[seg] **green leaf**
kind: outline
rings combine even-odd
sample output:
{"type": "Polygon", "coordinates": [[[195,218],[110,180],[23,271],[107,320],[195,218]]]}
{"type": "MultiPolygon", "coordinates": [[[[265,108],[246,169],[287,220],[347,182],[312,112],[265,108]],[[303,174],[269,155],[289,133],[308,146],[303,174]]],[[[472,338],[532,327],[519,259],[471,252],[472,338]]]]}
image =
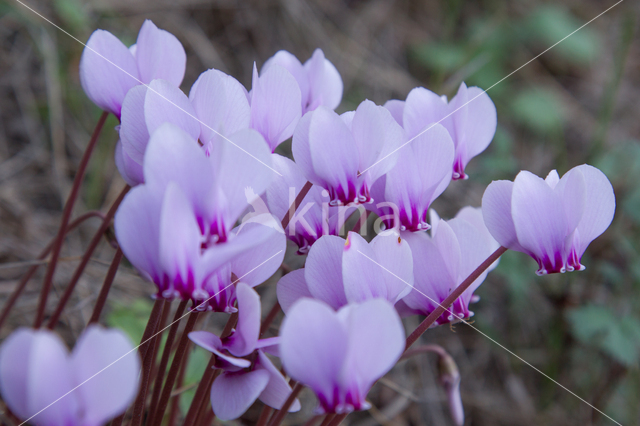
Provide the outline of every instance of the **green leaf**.
{"type": "MultiPolygon", "coordinates": [[[[211,356],[211,353],[197,346],[191,354],[190,354],[184,379],[184,386],[186,386],[199,383],[202,377],[211,356]]],[[[187,412],[195,395],[196,387],[194,386],[193,388],[186,391],[181,395],[180,402],[180,409],[183,414],[187,412]]]]}
{"type": "Polygon", "coordinates": [[[548,89],[535,88],[526,90],[518,94],[513,101],[511,106],[511,110],[514,117],[518,122],[534,131],[541,133],[547,133],[560,127],[564,119],[564,111],[560,100],[555,93],[548,89]]]}
{"type": "Polygon", "coordinates": [[[461,67],[466,58],[466,54],[464,48],[460,45],[441,43],[433,43],[414,46],[411,51],[419,63],[435,71],[446,72],[450,72],[455,71],[461,67]]]}
{"type": "Polygon", "coordinates": [[[106,322],[109,327],[114,327],[122,329],[131,339],[134,342],[140,342],[145,328],[147,324],[153,305],[153,303],[145,299],[136,299],[132,304],[124,306],[117,307],[108,314],[106,318],[106,322]]]}

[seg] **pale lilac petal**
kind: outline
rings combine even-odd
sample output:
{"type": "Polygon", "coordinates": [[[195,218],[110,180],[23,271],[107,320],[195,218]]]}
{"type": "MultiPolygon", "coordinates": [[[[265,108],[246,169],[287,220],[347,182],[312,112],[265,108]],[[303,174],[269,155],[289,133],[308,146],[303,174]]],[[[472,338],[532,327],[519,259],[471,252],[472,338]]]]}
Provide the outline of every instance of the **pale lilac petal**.
{"type": "Polygon", "coordinates": [[[304,297],[313,298],[311,293],[305,280],[305,269],[298,269],[285,275],[278,281],[277,288],[277,296],[280,306],[285,314],[289,311],[290,307],[299,299],[304,297]]]}
{"type": "Polygon", "coordinates": [[[495,134],[497,123],[497,117],[496,108],[494,104],[487,94],[481,89],[477,87],[468,87],[467,92],[468,112],[464,126],[464,140],[465,148],[462,154],[461,161],[464,167],[468,164],[469,160],[484,151],[491,142],[495,134]]]}
{"type": "Polygon", "coordinates": [[[361,302],[375,298],[382,298],[386,299],[391,298],[395,299],[396,294],[389,295],[385,274],[389,274],[376,258],[376,254],[373,248],[358,234],[350,231],[343,249],[342,272],[344,283],[344,292],[349,303],[356,303],[361,302]]]}
{"type": "Polygon", "coordinates": [[[308,286],[308,290],[314,297],[323,301],[335,309],[347,304],[347,299],[343,282],[343,252],[345,244],[345,240],[336,236],[327,235],[319,238],[311,248],[305,264],[305,280],[308,286]]]}
{"type": "Polygon", "coordinates": [[[307,180],[324,187],[326,186],[326,182],[317,175],[314,168],[311,155],[309,136],[310,125],[314,112],[308,112],[300,119],[294,131],[292,142],[292,151],[295,162],[300,168],[307,180]]]}
{"type": "Polygon", "coordinates": [[[257,340],[256,349],[260,349],[265,352],[275,356],[279,358],[280,356],[279,347],[281,340],[281,336],[277,336],[269,338],[257,340]]]}
{"type": "Polygon", "coordinates": [[[29,391],[28,384],[28,378],[30,370],[30,357],[29,355],[32,351],[33,344],[37,337],[38,332],[28,328],[20,328],[7,337],[0,348],[0,394],[8,407],[19,418],[25,420],[33,414],[29,409],[29,404],[28,397],[29,391]]]}
{"type": "MultiPolygon", "coordinates": [[[[259,398],[263,403],[279,410],[286,401],[291,393],[292,390],[285,378],[262,351],[258,351],[258,362],[256,363],[256,367],[269,372],[270,377],[266,387],[260,395],[259,398]]],[[[298,399],[295,399],[293,403],[288,410],[288,412],[296,412],[301,409],[301,405],[298,399]]]]}
{"type": "Polygon", "coordinates": [[[78,340],[72,354],[72,362],[77,384],[81,385],[78,389],[84,407],[83,420],[85,424],[101,425],[125,411],[135,398],[139,385],[140,363],[139,356],[128,338],[122,331],[115,329],[105,329],[97,325],[92,325],[85,330],[78,340]]]}
{"type": "MultiPolygon", "coordinates": [[[[554,189],[563,200],[566,223],[567,228],[564,235],[568,235],[575,230],[582,218],[585,208],[587,189],[586,183],[583,175],[579,170],[572,170],[567,173],[559,181],[554,189]]],[[[590,192],[593,189],[588,188],[590,192]]]]}
{"type": "Polygon", "coordinates": [[[395,99],[391,99],[384,104],[384,107],[389,110],[392,116],[400,126],[403,126],[403,117],[405,105],[405,101],[395,99]]]}
{"type": "Polygon", "coordinates": [[[313,389],[320,398],[333,398],[335,387],[341,372],[347,354],[348,338],[346,327],[342,324],[333,310],[322,302],[311,299],[301,299],[292,306],[284,320],[280,329],[280,335],[282,339],[280,349],[283,366],[285,370],[291,377],[313,389]]]}
{"type": "Polygon", "coordinates": [[[580,254],[584,252],[589,243],[604,232],[610,224],[614,216],[616,203],[614,193],[611,184],[605,175],[599,170],[589,165],[582,165],[575,168],[583,174],[587,188],[586,197],[585,210],[582,219],[577,228],[579,233],[580,243],[578,250],[580,254]]]}
{"type": "Polygon", "coordinates": [[[264,282],[276,272],[282,263],[286,249],[286,238],[279,221],[275,219],[272,215],[268,214],[268,216],[257,216],[253,218],[256,222],[245,222],[239,227],[234,230],[234,232],[253,233],[260,236],[255,239],[264,242],[233,258],[231,265],[231,269],[236,276],[243,282],[253,287],[264,282]]]}
{"type": "Polygon", "coordinates": [[[186,65],[186,54],[182,45],[174,35],[164,30],[158,28],[149,20],[145,20],[141,28],[137,39],[135,55],[141,79],[144,83],[148,83],[155,79],[162,79],[167,81],[177,88],[182,82],[185,73],[186,65]]]}
{"type": "Polygon", "coordinates": [[[415,138],[411,143],[414,155],[419,165],[420,178],[423,183],[422,203],[428,205],[444,191],[451,180],[451,169],[454,159],[455,151],[453,142],[449,133],[441,124],[436,124],[421,135],[415,138]]]}
{"type": "Polygon", "coordinates": [[[405,333],[401,320],[391,304],[384,300],[377,299],[368,301],[360,305],[346,307],[341,309],[347,310],[346,326],[348,331],[349,340],[347,356],[342,373],[342,381],[349,385],[355,384],[358,388],[360,397],[364,400],[370,388],[374,382],[388,372],[397,363],[405,348],[405,333]]]}
{"type": "Polygon", "coordinates": [[[495,240],[502,246],[514,250],[527,253],[527,250],[522,247],[519,243],[512,215],[512,202],[513,182],[504,180],[494,181],[487,187],[484,193],[482,201],[482,212],[485,224],[487,228],[495,240]]]}
{"type": "Polygon", "coordinates": [[[366,170],[369,175],[370,184],[393,168],[397,160],[397,150],[404,141],[404,132],[386,108],[375,105],[372,101],[365,100],[359,105],[353,118],[352,127],[353,137],[358,148],[360,158],[359,171],[366,170]]]}
{"type": "Polygon", "coordinates": [[[301,117],[301,100],[300,89],[294,77],[283,67],[276,65],[271,66],[262,76],[258,77],[257,70],[254,63],[254,75],[251,96],[251,127],[261,133],[272,151],[281,143],[292,136],[296,125],[301,117]]]}
{"type": "MultiPolygon", "coordinates": [[[[388,230],[379,234],[371,241],[370,246],[373,250],[376,259],[380,266],[377,268],[382,269],[379,273],[386,281],[387,291],[387,300],[393,304],[410,292],[414,283],[413,266],[413,259],[410,247],[407,242],[400,237],[400,233],[395,230],[388,230]]],[[[376,265],[373,265],[371,269],[376,270],[376,265]]]]}
{"type": "Polygon", "coordinates": [[[102,109],[112,113],[120,119],[121,107],[125,96],[130,89],[140,83],[136,62],[133,56],[124,44],[108,31],[96,30],[88,40],[80,61],[80,80],[82,87],[89,99],[102,109]]]}
{"type": "Polygon", "coordinates": [[[264,74],[271,66],[276,65],[281,66],[291,73],[298,83],[301,93],[301,107],[304,114],[307,101],[309,97],[309,78],[306,70],[300,61],[292,54],[284,50],[280,50],[273,56],[266,61],[261,69],[261,73],[264,74]]]}
{"type": "Polygon", "coordinates": [[[223,341],[224,348],[234,355],[240,357],[245,356],[254,351],[259,335],[260,329],[261,313],[260,298],[256,291],[243,282],[237,283],[236,292],[237,296],[239,317],[235,332],[223,341]]]}
{"type": "Polygon", "coordinates": [[[342,99],[343,89],[343,84],[342,79],[337,69],[330,61],[326,59],[321,49],[316,49],[311,57],[304,65],[309,77],[309,98],[306,107],[306,111],[312,110],[321,105],[333,110],[338,107],[342,99]]]}
{"type": "Polygon", "coordinates": [[[322,181],[312,182],[321,185],[325,183],[328,187],[324,188],[332,192],[332,200],[339,200],[345,204],[357,198],[355,191],[359,164],[359,154],[357,146],[351,133],[340,117],[332,111],[322,106],[313,111],[309,128],[309,143],[312,165],[314,172],[322,181]]]}
{"type": "Polygon", "coordinates": [[[247,360],[230,356],[227,354],[222,352],[223,348],[223,345],[219,337],[211,333],[204,331],[193,331],[195,332],[190,332],[188,336],[191,341],[204,349],[214,353],[218,357],[237,367],[246,368],[250,366],[251,362],[247,360]]]}
{"type": "Polygon", "coordinates": [[[150,135],[145,120],[145,101],[148,88],[144,85],[138,85],[131,89],[124,98],[122,106],[121,126],[119,132],[122,142],[124,151],[137,163],[142,164],[144,156],[150,135]]]}
{"type": "MultiPolygon", "coordinates": [[[[484,241],[483,245],[487,247],[488,252],[492,253],[500,247],[500,245],[493,237],[485,225],[482,210],[481,208],[476,208],[469,206],[463,208],[456,214],[456,218],[462,219],[470,223],[481,234],[484,241]]],[[[501,259],[497,259],[486,271],[491,271],[496,267],[501,259]]]]}
{"type": "Polygon", "coordinates": [[[153,80],[148,86],[144,106],[144,114],[149,134],[153,134],[155,130],[166,123],[173,123],[187,133],[192,139],[197,140],[200,134],[200,124],[196,117],[196,113],[188,98],[179,88],[164,80],[153,80]]]}
{"type": "MultiPolygon", "coordinates": [[[[403,126],[409,138],[414,137],[426,129],[433,123],[439,122],[446,115],[448,106],[446,100],[444,100],[438,95],[422,87],[412,89],[406,99],[403,115],[403,126]]],[[[439,124],[445,124],[444,122],[439,124]]]]}
{"type": "Polygon", "coordinates": [[[232,420],[238,418],[249,408],[262,392],[265,388],[270,378],[269,372],[265,370],[255,370],[248,372],[223,372],[213,383],[210,396],[213,411],[218,418],[222,420],[232,420]]]}
{"type": "Polygon", "coordinates": [[[234,78],[218,70],[211,69],[201,74],[190,90],[189,98],[200,121],[201,130],[200,139],[203,143],[207,143],[216,136],[216,132],[228,135],[249,127],[250,119],[250,107],[246,96],[244,87],[234,78]]]}
{"type": "Polygon", "coordinates": [[[116,143],[115,152],[115,164],[120,174],[127,184],[128,184],[132,187],[144,182],[143,168],[141,164],[133,160],[125,151],[122,146],[122,141],[120,140],[116,143]]]}

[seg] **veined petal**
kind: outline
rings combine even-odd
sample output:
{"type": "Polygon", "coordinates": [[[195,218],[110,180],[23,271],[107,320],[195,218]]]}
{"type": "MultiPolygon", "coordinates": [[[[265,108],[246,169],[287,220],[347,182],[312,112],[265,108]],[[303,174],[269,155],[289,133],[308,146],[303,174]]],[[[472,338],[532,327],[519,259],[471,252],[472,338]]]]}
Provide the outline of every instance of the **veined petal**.
{"type": "Polygon", "coordinates": [[[212,408],[217,417],[222,420],[232,420],[239,417],[252,405],[268,384],[270,377],[269,371],[260,369],[248,372],[223,372],[213,383],[210,396],[211,400],[212,408]]]}
{"type": "Polygon", "coordinates": [[[304,269],[305,273],[305,280],[308,286],[308,290],[314,297],[323,301],[335,309],[347,304],[347,298],[345,294],[345,286],[343,283],[343,252],[345,240],[336,236],[327,235],[322,237],[316,241],[309,252],[304,269]]]}
{"type": "Polygon", "coordinates": [[[419,175],[422,182],[422,196],[421,203],[427,208],[446,188],[451,180],[451,169],[453,165],[454,157],[454,145],[448,131],[440,124],[436,124],[411,142],[411,147],[414,157],[419,165],[419,175]]]}
{"type": "Polygon", "coordinates": [[[392,116],[400,126],[403,126],[403,117],[405,105],[405,101],[395,99],[391,99],[384,104],[384,107],[390,112],[392,116]]]}
{"type": "Polygon", "coordinates": [[[88,40],[80,61],[80,81],[83,89],[91,101],[104,110],[112,113],[120,119],[121,107],[126,94],[134,86],[140,84],[136,62],[133,56],[124,44],[108,31],[96,30],[88,40]]]}
{"type": "MultiPolygon", "coordinates": [[[[377,269],[382,269],[379,273],[385,280],[387,288],[387,300],[393,304],[408,294],[411,290],[414,283],[413,264],[413,259],[410,247],[407,242],[402,239],[398,231],[392,229],[383,232],[379,234],[371,241],[370,246],[375,254],[375,258],[380,265],[377,269]]],[[[376,265],[372,265],[372,269],[376,271],[376,265]]]]}
{"type": "Polygon", "coordinates": [[[144,182],[144,178],[142,164],[135,161],[126,153],[122,146],[122,142],[120,139],[116,144],[114,159],[117,168],[120,174],[127,184],[128,184],[132,187],[144,182]]]}
{"type": "Polygon", "coordinates": [[[267,212],[267,216],[257,216],[251,219],[256,222],[245,222],[235,229],[234,232],[251,233],[258,235],[255,239],[264,242],[236,256],[231,263],[231,269],[241,281],[253,287],[264,282],[276,272],[282,263],[286,249],[286,239],[281,227],[280,222],[267,212]]]}
{"type": "Polygon", "coordinates": [[[581,221],[585,209],[587,189],[585,180],[583,174],[578,170],[572,170],[566,173],[556,186],[554,190],[563,200],[566,223],[567,228],[565,232],[568,235],[573,232],[581,221]]]}
{"type": "Polygon", "coordinates": [[[285,275],[278,281],[277,288],[277,295],[278,301],[284,313],[287,314],[291,306],[298,300],[304,297],[313,298],[311,293],[305,280],[305,269],[298,269],[285,275]]]}
{"type": "Polygon", "coordinates": [[[216,354],[216,356],[233,365],[240,368],[247,368],[251,366],[251,362],[245,359],[232,357],[223,351],[223,345],[219,337],[210,332],[202,331],[194,331],[189,333],[188,337],[192,342],[206,350],[216,354]]]}
{"type": "Polygon", "coordinates": [[[256,291],[243,282],[239,282],[236,289],[238,304],[238,311],[239,315],[236,331],[223,341],[223,347],[232,354],[239,357],[246,356],[254,351],[259,335],[260,329],[261,313],[260,298],[256,291]]]}
{"type": "MultiPolygon", "coordinates": [[[[292,390],[285,378],[262,351],[258,351],[258,360],[256,364],[256,369],[263,369],[269,372],[270,376],[268,383],[263,392],[259,395],[259,399],[265,404],[277,409],[281,408],[288,398],[292,391],[292,390]]],[[[295,399],[287,412],[296,412],[301,409],[301,405],[298,399],[295,399]]]]}
{"type": "Polygon", "coordinates": [[[144,85],[139,85],[132,88],[126,95],[122,104],[122,108],[121,125],[119,134],[122,141],[124,151],[137,163],[142,164],[144,156],[150,135],[145,120],[145,100],[148,88],[144,85]]]}
{"type": "Polygon", "coordinates": [[[368,244],[358,233],[350,232],[344,245],[342,259],[342,274],[344,282],[344,292],[349,303],[357,303],[376,298],[381,298],[386,299],[393,298],[395,303],[395,298],[397,294],[390,295],[385,274],[390,274],[379,262],[373,247],[368,244]]]}
{"type": "Polygon", "coordinates": [[[32,352],[33,343],[37,339],[38,331],[28,328],[20,328],[7,337],[0,348],[0,394],[9,409],[20,419],[26,420],[33,414],[29,408],[29,390],[30,358],[29,354],[32,352]]]}
{"type": "Polygon", "coordinates": [[[149,134],[153,134],[156,129],[168,122],[174,124],[190,135],[192,139],[197,140],[200,134],[200,124],[196,117],[196,113],[186,95],[178,88],[167,81],[163,80],[153,80],[148,86],[144,106],[144,114],[149,134]]]}
{"type": "Polygon", "coordinates": [[[312,160],[309,136],[310,125],[314,112],[307,112],[300,120],[294,131],[292,142],[292,151],[296,164],[299,166],[307,180],[326,188],[327,184],[315,171],[312,160]]]}
{"type": "Polygon", "coordinates": [[[182,82],[185,73],[186,65],[186,54],[182,45],[174,35],[164,30],[157,28],[153,22],[149,20],[145,20],[138,35],[135,54],[137,64],[141,79],[144,83],[148,83],[155,79],[162,79],[167,81],[175,87],[179,87],[182,82]]]}
{"type": "Polygon", "coordinates": [[[528,253],[528,250],[521,246],[518,240],[512,214],[512,204],[513,182],[505,180],[493,181],[487,188],[484,193],[482,201],[482,213],[486,227],[493,237],[500,245],[513,250],[528,253]]]}
{"type": "Polygon", "coordinates": [[[406,99],[403,115],[403,126],[408,138],[412,138],[428,128],[431,124],[439,122],[447,113],[448,106],[446,100],[444,100],[438,95],[422,87],[412,89],[406,99]]]}
{"type": "Polygon", "coordinates": [[[282,67],[289,71],[296,80],[300,89],[301,95],[301,106],[303,113],[307,111],[305,109],[309,96],[309,78],[307,74],[307,71],[297,57],[285,50],[280,50],[265,62],[261,70],[262,74],[266,73],[269,68],[274,65],[277,65],[282,67]]]}
{"type": "Polygon", "coordinates": [[[308,73],[309,83],[309,95],[307,104],[304,108],[305,112],[316,108],[321,105],[333,110],[340,104],[343,92],[343,83],[340,75],[337,69],[330,61],[326,59],[321,49],[316,49],[311,58],[303,65],[308,73]]]}

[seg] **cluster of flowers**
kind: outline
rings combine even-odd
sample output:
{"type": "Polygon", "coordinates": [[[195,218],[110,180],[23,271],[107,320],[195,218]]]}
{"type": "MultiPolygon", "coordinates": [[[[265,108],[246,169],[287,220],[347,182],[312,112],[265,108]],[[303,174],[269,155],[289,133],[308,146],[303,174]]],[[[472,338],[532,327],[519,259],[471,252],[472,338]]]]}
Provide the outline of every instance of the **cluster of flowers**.
{"type": "MultiPolygon", "coordinates": [[[[342,413],[369,408],[366,396],[372,385],[395,365],[405,350],[405,331],[400,317],[418,314],[429,315],[500,246],[526,253],[539,262],[538,274],[583,270],[580,260],[588,244],[610,225],[616,205],[611,184],[599,170],[587,165],[578,166],[560,178],[554,170],[544,180],[524,170],[512,181],[498,181],[488,185],[481,208],[465,207],[452,220],[441,220],[429,206],[453,180],[469,178],[464,169],[472,158],[486,149],[494,135],[497,122],[495,105],[481,89],[463,84],[451,100],[420,87],[410,91],[405,101],[391,100],[381,107],[366,99],[353,111],[337,114],[344,87],[339,73],[319,48],[304,64],[288,52],[279,51],[258,70],[254,63],[251,91],[229,75],[214,69],[203,72],[186,95],[180,89],[186,66],[185,50],[175,37],[146,20],[135,44],[127,49],[114,35],[98,29],[89,39],[80,64],[81,83],[91,101],[120,120],[115,162],[126,183],[133,186],[114,217],[117,240],[127,259],[158,288],[156,298],[192,300],[195,310],[238,313],[237,327],[224,338],[205,331],[192,331],[189,339],[216,355],[215,368],[222,371],[211,387],[211,405],[220,419],[239,418],[256,399],[279,410],[293,391],[282,372],[313,390],[319,399],[319,413],[342,413]],[[281,268],[288,239],[297,244],[299,253],[307,255],[305,267],[285,274],[277,284],[278,301],[286,315],[278,337],[260,339],[261,303],[255,288],[281,268]],[[340,233],[353,213],[376,213],[378,234],[370,242],[357,232],[340,233]],[[294,161],[274,152],[279,144],[291,138],[294,161]],[[281,358],[283,370],[277,369],[267,354],[281,358]]],[[[0,388],[9,407],[21,418],[28,418],[96,371],[84,357],[89,340],[95,348],[121,348],[91,327],[78,343],[69,361],[50,332],[20,331],[5,343],[0,354],[0,388]],[[49,394],[42,397],[30,387],[42,371],[62,358],[78,366],[55,369],[60,385],[47,387],[49,394]],[[44,360],[44,341],[54,359],[44,360]]],[[[38,421],[62,402],[35,417],[35,424],[100,424],[123,411],[135,396],[137,364],[110,370],[74,391],[90,395],[69,403],[76,415],[61,421],[38,421]],[[120,382],[117,393],[110,385],[120,382]]],[[[485,269],[433,323],[444,324],[470,318],[474,292],[497,262],[485,269]]],[[[461,405],[455,391],[451,395],[454,419],[462,421],[461,405]]],[[[297,400],[287,408],[294,412],[301,407],[297,400]]]]}

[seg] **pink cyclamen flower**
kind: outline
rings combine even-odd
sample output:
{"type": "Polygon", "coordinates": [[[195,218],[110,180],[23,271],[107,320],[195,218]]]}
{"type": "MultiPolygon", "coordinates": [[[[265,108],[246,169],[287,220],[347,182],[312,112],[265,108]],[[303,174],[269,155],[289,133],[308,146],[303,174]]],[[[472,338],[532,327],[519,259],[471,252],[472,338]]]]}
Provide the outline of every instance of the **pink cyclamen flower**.
{"type": "Polygon", "coordinates": [[[263,73],[274,65],[278,65],[287,69],[295,78],[299,86],[301,93],[302,116],[307,112],[314,110],[321,105],[333,110],[338,107],[341,101],[343,92],[343,83],[340,75],[335,67],[324,55],[322,49],[316,49],[310,59],[306,61],[304,65],[292,54],[283,50],[279,51],[265,62],[262,69],[263,73]]]}
{"type": "Polygon", "coordinates": [[[373,383],[389,371],[399,359],[405,347],[405,333],[400,319],[390,303],[383,299],[370,300],[360,304],[350,304],[336,312],[319,300],[302,299],[292,306],[282,324],[280,334],[280,352],[284,369],[294,379],[310,387],[318,397],[321,411],[328,413],[344,413],[356,410],[364,410],[370,407],[366,397],[373,383]]]}
{"type": "Polygon", "coordinates": [[[133,401],[138,391],[140,367],[139,358],[128,338],[119,330],[92,325],[87,328],[79,338],[71,355],[58,335],[48,330],[37,330],[22,328],[12,333],[0,347],[0,394],[7,405],[18,418],[39,426],[100,426],[124,412],[133,401]]]}
{"type": "MultiPolygon", "coordinates": [[[[431,236],[425,232],[417,233],[402,233],[403,238],[409,243],[414,259],[414,289],[396,305],[401,314],[419,314],[428,315],[442,303],[450,293],[468,277],[499,245],[489,234],[482,222],[482,214],[480,209],[465,208],[453,219],[446,221],[439,219],[432,220],[431,236]]],[[[469,304],[475,291],[485,279],[488,272],[498,264],[494,264],[474,281],[434,324],[454,322],[474,315],[469,310],[469,304]]]]}
{"type": "Polygon", "coordinates": [[[397,160],[396,149],[403,143],[403,131],[393,118],[387,109],[365,99],[356,110],[339,115],[323,106],[303,116],[294,132],[292,149],[295,160],[309,181],[324,188],[329,192],[332,205],[344,205],[373,202],[369,192],[374,182],[393,168],[397,160]]]}
{"type": "Polygon", "coordinates": [[[136,43],[128,48],[112,34],[104,30],[96,30],[88,40],[80,61],[80,78],[81,84],[89,99],[102,109],[112,113],[120,119],[122,103],[128,91],[136,85],[149,83],[154,79],[164,79],[176,87],[180,85],[184,77],[186,65],[186,54],[183,47],[176,37],[167,31],[159,29],[150,20],[146,20],[141,27],[136,43]]]}
{"type": "MultiPolygon", "coordinates": [[[[217,355],[215,367],[223,370],[222,374],[216,378],[211,389],[211,402],[213,410],[217,417],[223,420],[238,419],[257,399],[274,408],[280,409],[291,393],[291,388],[286,380],[261,349],[269,351],[278,345],[279,338],[273,338],[258,340],[260,329],[261,311],[259,295],[248,285],[242,282],[237,285],[237,296],[239,316],[237,326],[228,337],[222,338],[205,331],[196,331],[189,333],[189,338],[196,344],[217,355]]],[[[300,410],[300,403],[296,400],[288,411],[293,412],[300,410]]]]}
{"type": "Polygon", "coordinates": [[[441,124],[435,124],[433,128],[417,137],[408,145],[398,150],[398,162],[388,173],[377,181],[371,190],[371,195],[376,201],[366,207],[378,215],[382,219],[386,229],[397,228],[401,231],[421,231],[429,229],[427,221],[427,214],[431,204],[447,187],[451,180],[451,170],[454,159],[454,146],[448,131],[441,124]]]}
{"type": "Polygon", "coordinates": [[[226,137],[250,126],[250,108],[245,89],[236,79],[220,71],[212,69],[202,73],[193,85],[188,97],[177,87],[165,80],[158,79],[145,86],[136,86],[127,93],[122,106],[121,126],[119,132],[121,140],[116,148],[116,164],[125,181],[133,186],[144,182],[142,166],[145,151],[151,134],[164,123],[171,123],[181,128],[194,139],[206,144],[226,137]]]}
{"type": "Polygon", "coordinates": [[[144,170],[145,184],[133,188],[123,201],[115,217],[116,236],[125,255],[138,270],[157,285],[159,297],[190,299],[197,303],[207,302],[198,308],[212,310],[234,312],[235,288],[231,283],[232,273],[250,285],[258,285],[269,277],[279,266],[284,256],[285,238],[278,220],[250,224],[241,228],[234,228],[236,221],[253,200],[248,198],[244,188],[252,188],[255,197],[265,191],[274,173],[270,168],[271,156],[261,136],[252,129],[244,129],[228,137],[232,142],[222,140],[202,148],[185,132],[173,124],[165,123],[152,134],[144,158],[144,170]]]}
{"type": "Polygon", "coordinates": [[[369,244],[358,233],[350,232],[346,240],[336,236],[322,236],[311,248],[304,268],[289,273],[279,280],[277,287],[277,296],[284,313],[300,298],[309,297],[321,300],[333,308],[338,309],[350,303],[357,303],[376,298],[382,298],[393,304],[409,293],[414,280],[412,255],[408,244],[393,229],[377,235],[369,244]]]}
{"type": "Polygon", "coordinates": [[[404,103],[396,100],[390,101],[385,105],[405,130],[410,140],[423,132],[427,133],[433,130],[432,125],[439,122],[449,131],[455,147],[455,155],[452,174],[453,179],[466,179],[465,168],[471,159],[485,150],[493,138],[496,130],[497,122],[497,116],[495,106],[487,94],[481,89],[477,87],[468,87],[462,82],[456,95],[448,102],[445,96],[440,96],[422,87],[415,88],[409,94],[404,103]]]}
{"type": "Polygon", "coordinates": [[[515,181],[494,181],[487,188],[483,197],[483,212],[486,226],[494,237],[502,246],[528,254],[539,263],[538,275],[585,269],[581,262],[581,258],[589,244],[606,230],[612,221],[615,210],[615,196],[611,184],[605,175],[596,168],[585,164],[571,169],[560,179],[558,174],[554,169],[544,180],[527,171],[521,171],[516,177],[515,181]]]}

